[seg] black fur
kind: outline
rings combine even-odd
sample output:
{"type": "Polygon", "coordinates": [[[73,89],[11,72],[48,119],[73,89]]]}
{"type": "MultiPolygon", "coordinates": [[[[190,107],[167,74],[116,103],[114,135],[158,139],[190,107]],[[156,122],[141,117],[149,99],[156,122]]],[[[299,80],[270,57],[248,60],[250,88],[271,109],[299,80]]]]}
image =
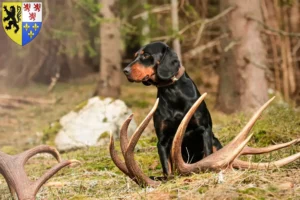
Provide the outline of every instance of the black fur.
{"type": "MultiPolygon", "coordinates": [[[[168,160],[170,157],[172,142],[177,129],[180,123],[187,112],[195,102],[201,95],[193,81],[190,78],[186,72],[179,78],[179,80],[170,85],[162,87],[158,87],[157,97],[159,98],[159,104],[154,116],[154,123],[156,134],[158,138],[157,147],[164,174],[169,176],[171,169],[169,169],[168,160]]],[[[205,102],[202,102],[193,116],[188,125],[182,145],[182,155],[185,162],[193,163],[199,161],[204,157],[213,153],[213,147],[219,150],[222,146],[219,141],[214,135],[212,131],[212,122],[210,114],[206,106],[205,102]]],[[[130,69],[133,64],[137,62],[146,68],[151,67],[155,68],[156,72],[156,77],[146,82],[146,83],[156,85],[166,81],[170,81],[169,79],[177,73],[180,66],[180,63],[175,52],[169,48],[166,44],[160,42],[156,42],[145,46],[138,51],[136,59],[125,68],[127,78],[132,81],[135,78],[130,76],[130,69]],[[150,57],[146,59],[140,57],[145,54],[150,55],[150,57]]]]}
{"type": "Polygon", "coordinates": [[[165,81],[170,79],[172,77],[177,73],[180,66],[180,62],[179,62],[177,54],[172,50],[168,47],[165,48],[165,49],[163,58],[160,61],[160,63],[157,68],[157,74],[158,78],[165,81]]]}

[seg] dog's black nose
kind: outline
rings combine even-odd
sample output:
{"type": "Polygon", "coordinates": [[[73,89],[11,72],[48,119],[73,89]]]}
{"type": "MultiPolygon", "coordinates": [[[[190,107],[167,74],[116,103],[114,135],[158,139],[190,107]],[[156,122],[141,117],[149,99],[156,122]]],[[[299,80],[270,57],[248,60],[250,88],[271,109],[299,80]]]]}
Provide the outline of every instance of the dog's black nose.
{"type": "Polygon", "coordinates": [[[129,75],[130,73],[130,66],[129,68],[128,66],[124,68],[123,71],[125,75],[129,75]]]}

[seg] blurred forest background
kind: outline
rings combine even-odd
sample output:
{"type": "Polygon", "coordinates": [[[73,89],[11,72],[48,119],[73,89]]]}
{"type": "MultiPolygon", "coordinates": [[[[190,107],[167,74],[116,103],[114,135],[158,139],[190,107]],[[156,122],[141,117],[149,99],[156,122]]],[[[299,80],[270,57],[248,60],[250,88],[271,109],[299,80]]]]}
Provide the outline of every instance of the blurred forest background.
{"type": "Polygon", "coordinates": [[[123,77],[121,68],[127,65],[133,57],[134,52],[141,46],[154,41],[162,41],[174,48],[179,55],[183,64],[198,86],[204,91],[217,94],[216,108],[223,112],[230,113],[240,110],[251,110],[265,102],[269,94],[279,94],[288,102],[296,106],[300,106],[300,2],[296,0],[249,0],[245,1],[233,0],[143,0],[139,1],[129,0],[43,0],[43,27],[37,38],[28,45],[21,47],[12,42],[6,35],[4,31],[0,31],[0,77],[1,85],[8,87],[27,87],[33,82],[49,85],[49,91],[53,90],[56,82],[67,82],[73,79],[81,78],[97,74],[96,88],[94,94],[106,96],[118,97],[121,92],[120,85],[127,82],[123,77]]]}

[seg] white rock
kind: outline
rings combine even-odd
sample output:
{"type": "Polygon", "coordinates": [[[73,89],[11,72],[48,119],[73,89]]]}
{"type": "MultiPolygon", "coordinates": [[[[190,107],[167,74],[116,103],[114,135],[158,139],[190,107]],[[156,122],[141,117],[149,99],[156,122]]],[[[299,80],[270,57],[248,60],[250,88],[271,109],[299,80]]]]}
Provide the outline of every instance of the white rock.
{"type": "MultiPolygon", "coordinates": [[[[106,98],[102,100],[98,97],[93,98],[89,99],[87,105],[83,107],[80,111],[76,112],[72,111],[60,119],[60,124],[64,127],[60,130],[55,139],[55,143],[59,151],[66,151],[80,148],[90,146],[96,146],[101,144],[100,140],[102,133],[113,133],[114,137],[117,138],[119,137],[119,130],[121,126],[125,120],[132,112],[125,104],[122,100],[114,100],[110,98],[106,98]]],[[[132,120],[129,127],[128,132],[129,137],[136,128],[136,123],[132,120]]]]}

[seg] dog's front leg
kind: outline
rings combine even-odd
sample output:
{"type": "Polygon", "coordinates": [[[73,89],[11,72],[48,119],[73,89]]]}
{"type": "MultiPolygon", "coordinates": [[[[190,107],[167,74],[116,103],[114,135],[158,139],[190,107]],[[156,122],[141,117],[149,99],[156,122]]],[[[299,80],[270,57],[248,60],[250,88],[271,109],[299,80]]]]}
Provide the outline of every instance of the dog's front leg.
{"type": "Polygon", "coordinates": [[[213,153],[213,135],[211,127],[209,125],[209,127],[205,129],[202,135],[203,139],[204,151],[204,156],[206,157],[213,153]]]}
{"type": "Polygon", "coordinates": [[[215,137],[212,131],[212,136],[213,140],[212,138],[213,142],[213,151],[217,151],[221,149],[222,147],[222,145],[218,139],[218,138],[215,137]]]}
{"type": "Polygon", "coordinates": [[[171,175],[172,171],[172,167],[170,155],[171,148],[171,144],[167,143],[162,143],[160,140],[157,144],[158,152],[164,175],[165,176],[167,177],[171,175]]]}

